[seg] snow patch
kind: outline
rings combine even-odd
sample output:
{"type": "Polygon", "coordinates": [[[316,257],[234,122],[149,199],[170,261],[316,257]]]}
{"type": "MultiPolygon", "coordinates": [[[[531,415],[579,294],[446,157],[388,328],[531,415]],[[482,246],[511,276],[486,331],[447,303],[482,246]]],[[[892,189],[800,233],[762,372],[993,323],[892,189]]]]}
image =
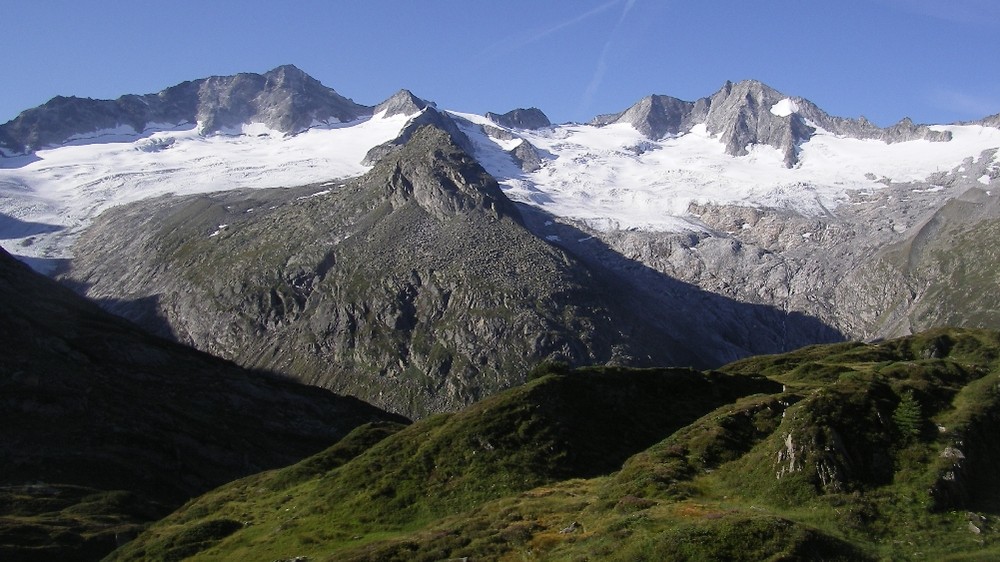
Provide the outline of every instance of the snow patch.
{"type": "Polygon", "coordinates": [[[770,109],[771,113],[779,117],[787,117],[790,115],[799,111],[799,107],[796,102],[789,98],[785,98],[774,104],[770,109]]]}
{"type": "Polygon", "coordinates": [[[305,196],[298,197],[297,200],[304,200],[313,198],[331,193],[331,190],[327,189],[305,196]]]}
{"type": "Polygon", "coordinates": [[[985,174],[978,178],[978,182],[979,182],[985,185],[989,185],[990,183],[990,178],[989,174],[985,174]]]}

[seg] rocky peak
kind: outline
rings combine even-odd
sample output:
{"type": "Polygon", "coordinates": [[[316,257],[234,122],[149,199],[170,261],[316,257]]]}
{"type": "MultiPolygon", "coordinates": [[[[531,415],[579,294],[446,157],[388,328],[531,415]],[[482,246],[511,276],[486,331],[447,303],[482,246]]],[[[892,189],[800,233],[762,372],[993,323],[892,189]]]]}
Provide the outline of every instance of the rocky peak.
{"type": "Polygon", "coordinates": [[[946,141],[951,139],[951,133],[944,131],[935,131],[925,125],[917,125],[907,118],[888,128],[880,128],[864,118],[850,119],[830,116],[806,98],[788,96],[757,80],[745,80],[735,83],[728,81],[713,95],[690,102],[667,96],[655,95],[647,96],[623,112],[599,116],[591,121],[592,125],[601,126],[614,123],[629,123],[649,139],[658,140],[670,135],[683,134],[696,124],[704,124],[709,133],[718,137],[725,145],[727,153],[734,156],[747,155],[751,146],[759,145],[771,146],[783,152],[785,166],[792,167],[798,163],[798,146],[814,134],[817,126],[838,135],[862,139],[876,139],[889,143],[920,139],[946,141]]]}
{"type": "Polygon", "coordinates": [[[349,122],[371,113],[371,108],[357,104],[327,87],[292,65],[285,65],[272,70],[263,75],[243,73],[232,76],[212,77],[204,80],[199,86],[197,120],[203,133],[210,133],[248,123],[260,123],[284,133],[296,133],[318,122],[349,122]]]}
{"type": "Polygon", "coordinates": [[[405,89],[401,89],[392,96],[378,105],[374,109],[374,114],[378,114],[384,111],[384,117],[390,117],[401,114],[408,116],[415,115],[429,106],[433,107],[433,104],[416,96],[410,91],[405,89]]]}
{"type": "Polygon", "coordinates": [[[450,115],[444,112],[439,111],[430,105],[426,105],[424,110],[410,119],[400,132],[395,139],[388,141],[369,150],[363,160],[364,165],[374,165],[382,159],[408,143],[417,130],[425,126],[430,126],[442,131],[451,137],[452,141],[468,154],[474,154],[474,149],[472,143],[467,136],[463,133],[450,115]]]}
{"type": "Polygon", "coordinates": [[[652,95],[641,100],[623,113],[615,122],[626,122],[631,124],[638,130],[648,137],[658,139],[670,135],[675,135],[685,131],[690,126],[693,104],[670,96],[652,95]]]}
{"type": "Polygon", "coordinates": [[[545,114],[539,109],[533,107],[528,109],[518,108],[510,111],[501,115],[496,114],[488,111],[485,116],[495,123],[510,128],[535,130],[550,126],[551,123],[545,114]]]}
{"type": "Polygon", "coordinates": [[[269,83],[273,83],[279,86],[294,89],[301,89],[304,85],[308,84],[313,86],[319,84],[319,82],[294,65],[290,64],[285,64],[264,73],[263,76],[269,83]]]}
{"type": "Polygon", "coordinates": [[[449,133],[437,127],[425,125],[417,128],[408,141],[388,157],[381,159],[367,176],[368,180],[386,186],[395,207],[412,200],[438,219],[461,213],[485,213],[498,217],[509,217],[520,223],[521,217],[515,206],[503,193],[496,181],[465,151],[457,144],[449,133]]]}
{"type": "MultiPolygon", "coordinates": [[[[738,156],[748,154],[748,146],[762,144],[772,146],[784,152],[785,165],[791,167],[797,162],[797,144],[810,137],[814,131],[797,111],[799,100],[790,98],[761,82],[754,80],[746,80],[735,84],[728,82],[702,105],[707,110],[703,117],[708,133],[719,136],[729,154],[738,156]]],[[[702,115],[693,115],[694,120],[701,120],[702,115]]]]}

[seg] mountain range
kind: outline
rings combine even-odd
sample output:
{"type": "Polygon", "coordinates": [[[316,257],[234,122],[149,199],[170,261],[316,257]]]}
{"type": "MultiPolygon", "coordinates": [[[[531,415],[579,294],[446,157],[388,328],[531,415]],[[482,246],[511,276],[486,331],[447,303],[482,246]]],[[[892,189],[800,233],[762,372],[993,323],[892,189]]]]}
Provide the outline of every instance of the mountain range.
{"type": "MultiPolygon", "coordinates": [[[[992,491],[982,477],[997,452],[978,438],[994,423],[992,399],[976,390],[995,373],[993,331],[940,331],[942,326],[1000,330],[995,247],[1000,231],[1000,114],[969,123],[878,127],[866,120],[830,116],[810,102],[748,79],[693,102],[656,94],[589,123],[553,124],[537,107],[477,115],[442,109],[404,89],[375,106],[358,105],[288,64],[265,73],[196,79],[156,93],[101,100],[58,97],[0,126],[0,242],[53,282],[2,254],[9,353],[0,363],[3,384],[12,385],[11,434],[3,445],[18,462],[2,484],[16,507],[2,516],[5,553],[27,558],[104,552],[186,500],[224,482],[334,447],[300,466],[249,481],[293,499],[325,478],[356,505],[388,497],[383,513],[359,521],[320,519],[313,531],[293,535],[302,551],[363,539],[344,552],[358,559],[508,555],[511,549],[463,545],[432,537],[497,537],[447,522],[481,501],[493,506],[550,485],[561,495],[583,477],[588,495],[624,494],[585,509],[631,552],[667,553],[601,510],[655,514],[677,534],[696,531],[677,524],[675,496],[711,498],[716,534],[756,524],[765,543],[794,557],[815,548],[846,559],[876,555],[871,536],[913,541],[913,534],[873,527],[866,510],[903,518],[882,500],[917,493],[890,482],[934,482],[929,496],[936,510],[966,506],[992,514],[992,491]],[[473,455],[517,434],[495,461],[510,469],[474,482],[454,478],[443,455],[473,455]],[[806,472],[762,496],[726,475],[766,464],[778,457],[778,474],[806,472]],[[932,460],[949,446],[971,457],[965,477],[987,500],[944,482],[932,460]],[[829,526],[785,511],[796,499],[846,508],[860,522],[829,526]],[[923,407],[918,440],[884,421],[912,393],[923,407]],[[769,502],[774,517],[756,518],[740,504],[730,513],[702,485],[769,502]],[[740,359],[847,340],[877,340],[939,330],[875,347],[840,344],[772,359],[740,359]],[[571,428],[598,421],[619,430],[588,446],[571,428]],[[409,477],[443,483],[424,506],[406,483],[409,477]],[[821,422],[843,414],[871,421],[871,431],[821,422]],[[800,401],[804,426],[773,417],[800,401]],[[961,432],[931,435],[929,418],[946,428],[960,417],[961,432]],[[653,424],[657,403],[684,414],[653,424]],[[697,480],[691,474],[718,469],[721,479],[697,480]],[[65,397],[91,395],[83,412],[65,397]],[[551,464],[536,457],[543,442],[555,456],[551,464]],[[679,461],[677,445],[702,455],[679,461]],[[412,475],[382,471],[399,461],[412,475]],[[409,502],[414,513],[382,516],[409,502]],[[660,367],[655,377],[628,368],[660,367]],[[273,418],[247,412],[295,412],[273,418]],[[141,513],[121,507],[135,497],[141,513]]],[[[122,558],[238,557],[243,542],[259,544],[257,523],[289,528],[245,504],[246,519],[210,497],[193,512],[182,512],[120,553],[122,558]]],[[[542,507],[549,515],[498,523],[511,546],[572,557],[573,548],[551,538],[551,520],[570,504],[542,507]]],[[[279,540],[273,556],[298,556],[279,540]]],[[[218,492],[230,502],[249,488],[218,492]]]]}

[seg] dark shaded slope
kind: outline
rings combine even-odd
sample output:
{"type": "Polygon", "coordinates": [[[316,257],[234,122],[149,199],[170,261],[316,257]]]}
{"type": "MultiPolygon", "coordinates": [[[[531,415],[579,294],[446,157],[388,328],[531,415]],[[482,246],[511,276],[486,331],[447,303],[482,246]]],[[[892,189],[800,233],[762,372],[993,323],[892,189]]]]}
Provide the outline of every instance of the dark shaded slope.
{"type": "Polygon", "coordinates": [[[240,476],[294,462],[331,444],[358,425],[374,420],[398,419],[364,403],[268,375],[247,372],[230,363],[144,333],[130,323],[109,314],[52,281],[41,276],[0,250],[0,337],[0,428],[0,559],[97,559],[148,521],[156,519],[194,495],[240,476]]]}

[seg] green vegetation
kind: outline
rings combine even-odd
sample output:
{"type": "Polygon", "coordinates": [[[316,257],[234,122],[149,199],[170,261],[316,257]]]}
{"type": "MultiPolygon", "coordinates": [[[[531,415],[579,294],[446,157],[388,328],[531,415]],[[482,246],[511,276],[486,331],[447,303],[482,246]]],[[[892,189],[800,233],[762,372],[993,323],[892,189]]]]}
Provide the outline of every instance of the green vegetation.
{"type": "Polygon", "coordinates": [[[999,556],[1000,487],[994,476],[1000,453],[1000,333],[973,330],[941,330],[883,343],[818,346],[783,355],[748,359],[707,374],[686,370],[568,369],[559,364],[539,366],[526,384],[452,414],[431,417],[407,427],[385,424],[364,426],[327,451],[288,468],[261,474],[222,487],[188,504],[115,553],[115,559],[169,558],[174,551],[206,560],[275,560],[304,556],[311,560],[585,560],[991,559],[999,556]]]}
{"type": "Polygon", "coordinates": [[[924,422],[921,408],[912,391],[906,391],[902,396],[899,404],[893,414],[893,419],[899,432],[904,438],[909,439],[918,437],[921,433],[924,422]]]}

